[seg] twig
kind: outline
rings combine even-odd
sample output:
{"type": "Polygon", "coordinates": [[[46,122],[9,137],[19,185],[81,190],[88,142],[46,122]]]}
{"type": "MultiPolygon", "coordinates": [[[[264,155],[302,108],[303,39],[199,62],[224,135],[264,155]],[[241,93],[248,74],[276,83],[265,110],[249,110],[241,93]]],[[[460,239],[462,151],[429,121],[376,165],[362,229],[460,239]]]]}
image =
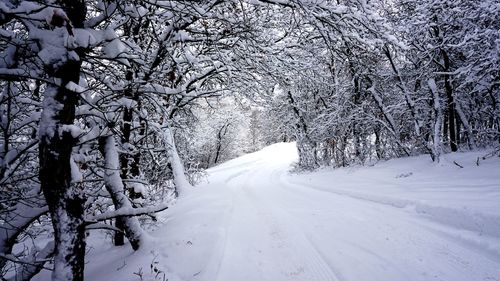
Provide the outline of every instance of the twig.
{"type": "Polygon", "coordinates": [[[170,203],[166,202],[154,207],[136,208],[132,208],[130,209],[126,208],[120,209],[97,215],[92,216],[86,219],[86,224],[90,224],[105,220],[106,220],[118,217],[127,217],[138,216],[147,214],[156,213],[167,209],[170,203]]]}
{"type": "Polygon", "coordinates": [[[500,156],[500,146],[499,146],[495,148],[491,152],[481,157],[478,157],[476,163],[477,166],[479,166],[481,160],[485,160],[494,156],[498,154],[499,158],[500,156]]]}
{"type": "MultiPolygon", "coordinates": [[[[43,263],[53,260],[49,258],[30,262],[23,260],[22,260],[15,256],[11,254],[6,255],[1,253],[0,254],[0,258],[2,258],[15,263],[27,265],[32,266],[38,266],[39,263],[43,263]]],[[[53,268],[42,266],[42,268],[51,271],[53,271],[53,268]]]]}
{"type": "Polygon", "coordinates": [[[91,223],[86,225],[85,228],[86,230],[103,229],[110,230],[118,232],[122,232],[124,231],[114,226],[108,224],[97,222],[93,222],[91,223]]]}

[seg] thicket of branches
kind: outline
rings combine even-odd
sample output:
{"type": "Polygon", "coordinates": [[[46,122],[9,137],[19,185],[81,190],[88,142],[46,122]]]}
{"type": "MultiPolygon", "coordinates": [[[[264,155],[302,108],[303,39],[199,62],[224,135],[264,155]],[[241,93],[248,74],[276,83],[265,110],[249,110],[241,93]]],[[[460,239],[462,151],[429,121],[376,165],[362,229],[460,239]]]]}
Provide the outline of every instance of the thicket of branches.
{"type": "Polygon", "coordinates": [[[313,169],[322,165],[345,166],[350,164],[427,153],[437,162],[442,153],[471,149],[498,144],[500,137],[499,79],[500,75],[499,38],[498,5],[485,1],[443,1],[437,0],[421,1],[401,0],[397,1],[341,1],[330,13],[326,13],[327,8],[314,6],[294,12],[302,14],[287,38],[278,57],[288,71],[276,80],[271,95],[272,105],[267,114],[276,121],[275,130],[297,140],[300,168],[313,169]]]}
{"type": "Polygon", "coordinates": [[[32,1],[7,0],[0,3],[0,275],[5,280],[28,280],[44,267],[53,269],[53,280],[83,280],[86,231],[105,228],[115,232],[114,243],[121,246],[127,238],[132,248],[139,249],[145,238],[141,225],[145,220],[154,220],[154,213],[167,208],[169,198],[181,194],[203,174],[203,169],[235,156],[274,142],[296,140],[302,169],[311,169],[324,165],[345,165],[379,159],[427,153],[438,162],[441,153],[498,143],[500,135],[499,74],[499,7],[493,3],[469,0],[323,1],[280,0],[124,1],[85,0],[32,1]],[[42,245],[36,238],[44,231],[54,232],[54,241],[42,245]]]}

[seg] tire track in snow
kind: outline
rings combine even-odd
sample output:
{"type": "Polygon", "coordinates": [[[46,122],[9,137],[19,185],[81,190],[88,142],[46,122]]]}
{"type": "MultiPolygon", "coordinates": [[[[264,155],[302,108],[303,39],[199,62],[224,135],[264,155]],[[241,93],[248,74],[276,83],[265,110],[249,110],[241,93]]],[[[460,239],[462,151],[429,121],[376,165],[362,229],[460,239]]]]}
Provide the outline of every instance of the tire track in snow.
{"type": "MultiPolygon", "coordinates": [[[[343,247],[347,245],[354,252],[363,253],[364,259],[358,261],[361,263],[369,260],[376,261],[378,267],[391,268],[399,277],[404,276],[404,280],[413,280],[396,264],[390,259],[378,254],[354,240],[343,240],[336,243],[344,244],[343,247]]],[[[278,191],[277,193],[282,195],[286,194],[299,200],[298,203],[303,205],[301,207],[314,209],[318,202],[314,202],[311,198],[305,196],[301,196],[289,190],[287,185],[283,184],[281,177],[288,171],[285,169],[274,168],[268,178],[272,184],[278,191]]],[[[328,254],[331,256],[332,252],[327,254],[321,247],[322,242],[327,242],[322,240],[316,241],[311,237],[311,233],[303,230],[297,226],[294,226],[295,231],[300,232],[302,238],[307,241],[307,247],[314,249],[315,253],[322,259],[324,263],[329,264],[330,269],[334,272],[338,280],[353,280],[346,277],[344,277],[340,270],[334,270],[335,266],[332,266],[332,262],[334,264],[328,256],[328,254]]],[[[293,218],[295,215],[285,208],[274,208],[284,217],[293,218]]],[[[333,213],[334,217],[345,219],[347,215],[346,223],[353,218],[351,213],[333,213]]],[[[345,227],[345,223],[340,223],[335,225],[338,227],[345,227]]],[[[394,279],[389,278],[388,280],[399,280],[392,278],[394,279]]],[[[272,199],[266,198],[267,202],[272,199]]],[[[335,204],[333,200],[331,204],[335,204]]]]}
{"type": "Polygon", "coordinates": [[[243,170],[232,175],[227,178],[224,182],[226,185],[225,192],[230,193],[230,207],[224,213],[222,221],[224,226],[223,236],[216,241],[214,241],[214,253],[211,254],[207,262],[203,268],[199,272],[199,273],[193,276],[193,280],[217,280],[217,276],[218,276],[221,269],[222,261],[226,250],[228,237],[229,233],[229,226],[233,216],[234,216],[234,195],[231,189],[227,188],[227,184],[232,180],[245,174],[248,170],[243,170]]]}
{"type": "MultiPolygon", "coordinates": [[[[221,253],[217,262],[217,270],[214,275],[209,278],[202,280],[214,280],[225,281],[240,280],[242,281],[256,279],[252,276],[239,276],[239,278],[235,278],[233,277],[241,272],[250,272],[247,270],[240,270],[240,272],[235,272],[234,268],[248,265],[245,260],[243,248],[248,255],[248,247],[246,250],[241,240],[248,240],[249,229],[242,224],[242,220],[244,220],[246,215],[241,211],[245,209],[245,202],[238,193],[238,189],[240,186],[237,181],[246,181],[251,175],[253,171],[250,169],[245,169],[229,176],[223,181],[226,185],[226,192],[231,194],[233,202],[233,207],[230,214],[225,214],[228,218],[226,226],[226,236],[224,248],[220,250],[221,253]]],[[[253,268],[251,272],[255,273],[257,268],[253,268]]],[[[264,278],[260,280],[268,280],[264,278]]]]}
{"type": "Polygon", "coordinates": [[[304,280],[313,281],[336,281],[340,280],[337,276],[301,232],[286,223],[290,221],[283,217],[266,202],[257,196],[251,191],[256,187],[251,185],[255,178],[259,178],[259,168],[255,167],[252,169],[241,171],[231,176],[225,181],[234,197],[234,209],[229,220],[226,242],[223,252],[218,271],[213,280],[226,281],[239,280],[300,281],[304,280]],[[246,267],[247,271],[242,268],[235,272],[234,267],[246,267]],[[247,272],[246,276],[239,275],[242,272],[247,272]]]}
{"type": "Polygon", "coordinates": [[[416,212],[407,203],[400,206],[334,193],[316,188],[285,182],[284,175],[288,164],[272,158],[263,159],[261,166],[245,165],[217,177],[221,185],[226,185],[234,201],[234,208],[228,219],[227,232],[224,249],[220,249],[217,274],[202,280],[207,281],[224,281],[267,280],[271,281],[362,280],[488,280],[498,275],[497,262],[486,257],[484,251],[468,248],[452,239],[425,227],[436,224],[448,231],[454,229],[428,219],[424,214],[416,212]]]}
{"type": "MultiPolygon", "coordinates": [[[[290,253],[287,264],[282,264],[282,272],[292,278],[286,280],[300,280],[325,281],[342,280],[337,272],[326,261],[313,243],[308,239],[303,231],[293,225],[290,215],[271,204],[266,196],[259,196],[254,186],[247,184],[241,187],[249,201],[255,208],[260,210],[263,216],[262,219],[268,227],[272,238],[278,247],[283,247],[283,250],[290,253]]],[[[256,178],[272,178],[274,171],[273,169],[270,177],[265,175],[256,178]]],[[[263,171],[266,171],[264,167],[263,171]]]]}
{"type": "Polygon", "coordinates": [[[287,185],[302,189],[309,188],[318,192],[328,193],[335,196],[339,196],[364,202],[390,207],[395,210],[417,216],[416,223],[434,234],[470,250],[488,257],[493,261],[500,262],[500,218],[493,217],[489,217],[482,215],[473,215],[461,212],[458,210],[440,207],[434,207],[425,205],[415,202],[399,200],[402,202],[384,202],[384,199],[378,200],[361,196],[354,196],[349,194],[317,188],[316,186],[304,184],[303,186],[295,183],[286,182],[287,185]]]}
{"type": "MultiPolygon", "coordinates": [[[[298,184],[291,183],[283,179],[285,171],[281,171],[275,170],[271,179],[274,185],[280,188],[280,193],[285,192],[302,200],[312,201],[313,196],[309,197],[311,191],[332,195],[332,199],[336,197],[340,199],[354,200],[362,204],[366,203],[378,205],[383,208],[388,207],[404,217],[407,214],[416,216],[407,217],[405,220],[413,225],[415,229],[425,230],[426,235],[430,234],[440,239],[438,240],[425,240],[419,241],[420,247],[422,247],[430,242],[437,247],[445,247],[447,252],[448,259],[453,259],[455,263],[459,263],[468,264],[462,258],[460,254],[453,254],[453,251],[448,248],[446,241],[453,244],[455,249],[459,249],[474,252],[479,256],[485,257],[496,263],[500,261],[500,256],[498,250],[498,240],[493,236],[491,244],[486,243],[487,238],[479,234],[480,239],[469,230],[456,228],[454,225],[442,224],[425,216],[418,212],[411,212],[405,207],[397,207],[389,204],[385,204],[375,201],[358,198],[343,194],[339,194],[307,185],[302,186],[298,184]],[[300,192],[301,196],[291,190],[308,191],[306,192],[300,192]]],[[[353,241],[347,240],[342,242],[350,245],[350,247],[375,258],[381,265],[385,264],[385,267],[395,269],[398,265],[384,257],[353,241]]],[[[317,245],[309,237],[312,245],[317,245]]],[[[404,270],[399,272],[404,274],[404,270]]],[[[332,204],[336,201],[332,200],[332,204]]],[[[391,214],[387,211],[387,215],[391,214]]],[[[320,253],[322,251],[317,248],[320,253]]]]}

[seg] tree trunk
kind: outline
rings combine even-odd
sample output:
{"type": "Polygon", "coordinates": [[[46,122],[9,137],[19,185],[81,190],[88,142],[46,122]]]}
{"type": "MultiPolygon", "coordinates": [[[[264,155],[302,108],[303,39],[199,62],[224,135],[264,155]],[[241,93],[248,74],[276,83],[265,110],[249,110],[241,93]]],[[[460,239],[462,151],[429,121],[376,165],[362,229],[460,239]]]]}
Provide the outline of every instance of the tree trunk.
{"type": "Polygon", "coordinates": [[[457,115],[467,134],[467,138],[469,146],[469,148],[474,149],[476,148],[476,146],[474,134],[470,124],[465,115],[459,103],[455,103],[455,110],[456,108],[457,115]]]}
{"type": "MultiPolygon", "coordinates": [[[[64,125],[70,125],[74,123],[77,94],[61,87],[48,86],[44,94],[44,103],[40,125],[40,138],[39,150],[40,170],[39,174],[41,186],[50,211],[54,228],[55,246],[55,268],[53,274],[53,280],[83,280],[83,274],[85,247],[84,205],[85,201],[83,190],[71,183],[72,177],[70,159],[73,146],[76,142],[70,132],[63,130],[64,125]]],[[[61,73],[62,85],[66,85],[70,81],[78,83],[80,62],[69,61],[64,64],[61,73]]]]}
{"type": "MultiPolygon", "coordinates": [[[[140,159],[140,155],[134,155],[131,162],[130,159],[130,155],[126,153],[120,154],[121,179],[128,179],[136,177],[140,174],[139,163],[140,159]]],[[[129,144],[132,132],[133,112],[133,108],[124,107],[123,118],[123,123],[121,129],[122,133],[121,144],[125,145],[129,144]]],[[[124,245],[124,235],[125,230],[123,224],[118,218],[115,222],[116,227],[124,231],[124,232],[115,232],[114,239],[114,245],[119,246],[124,245]]],[[[123,188],[128,191],[128,195],[130,199],[134,200],[142,197],[143,195],[135,190],[134,186],[126,186],[123,188]]],[[[132,87],[128,86],[123,93],[126,98],[132,99],[137,101],[137,97],[134,96],[132,87]]],[[[130,69],[126,74],[126,80],[131,84],[133,80],[133,73],[130,69]]]]}
{"type": "MultiPolygon", "coordinates": [[[[51,74],[53,78],[60,80],[60,86],[47,85],[44,96],[42,115],[40,126],[40,134],[39,153],[40,169],[39,174],[40,182],[50,213],[54,230],[55,251],[54,256],[54,270],[52,274],[52,279],[58,281],[83,281],[84,277],[85,237],[84,210],[85,197],[82,189],[77,185],[72,183],[72,177],[70,160],[72,149],[77,140],[65,129],[65,125],[72,125],[75,120],[75,110],[79,98],[78,94],[67,89],[66,86],[71,82],[78,84],[80,73],[81,61],[69,59],[69,55],[67,60],[62,59],[60,64],[48,66],[55,68],[51,74]]],[[[83,0],[66,0],[60,2],[61,6],[66,12],[73,25],[82,28],[86,13],[86,7],[83,0]]],[[[81,59],[84,55],[82,50],[75,50],[81,59]]],[[[53,32],[61,32],[60,29],[53,32]]]]}
{"type": "Polygon", "coordinates": [[[400,72],[396,66],[389,49],[386,45],[383,51],[389,60],[392,69],[398,81],[398,87],[402,90],[405,100],[407,106],[412,116],[415,128],[415,132],[418,138],[421,139],[420,121],[421,119],[419,115],[415,106],[415,102],[411,98],[410,92],[407,87],[404,81],[400,72]]]}
{"type": "Polygon", "coordinates": [[[218,130],[217,139],[216,151],[215,152],[214,164],[217,164],[222,153],[222,144],[224,136],[227,134],[228,128],[230,124],[228,119],[227,123],[226,123],[218,130]]]}
{"type": "MultiPolygon", "coordinates": [[[[116,210],[121,209],[132,209],[133,207],[129,199],[125,194],[124,185],[119,173],[119,168],[118,151],[117,153],[115,142],[112,136],[105,137],[102,137],[99,141],[99,148],[105,159],[105,167],[104,182],[107,190],[111,197],[116,210]]],[[[122,229],[130,242],[133,249],[135,250],[139,249],[143,235],[143,232],[137,217],[118,217],[116,220],[116,226],[120,229],[122,229]]]]}
{"type": "Polygon", "coordinates": [[[171,168],[173,175],[173,179],[177,195],[180,196],[184,195],[192,186],[189,182],[185,174],[184,167],[181,159],[177,151],[173,134],[172,135],[171,129],[167,127],[164,130],[164,139],[167,146],[167,153],[168,161],[171,166],[171,168]]]}
{"type": "Polygon", "coordinates": [[[290,91],[288,91],[287,94],[289,101],[289,103],[297,119],[295,126],[296,130],[295,135],[299,157],[299,167],[307,169],[315,169],[319,167],[319,164],[316,157],[315,153],[315,149],[316,143],[312,141],[308,133],[308,127],[304,118],[297,106],[295,99],[290,91]]]}
{"type": "MultiPolygon", "coordinates": [[[[453,94],[453,90],[449,75],[445,73],[444,78],[445,90],[447,98],[447,120],[450,145],[451,150],[454,152],[458,150],[457,136],[455,104],[453,94]]],[[[444,64],[444,71],[449,73],[450,69],[450,63],[449,58],[445,50],[441,50],[443,58],[444,64]]]]}
{"type": "Polygon", "coordinates": [[[428,84],[431,92],[434,110],[434,128],[433,141],[433,145],[431,149],[431,157],[433,161],[439,162],[440,158],[441,150],[441,127],[443,120],[443,115],[440,103],[439,93],[438,93],[436,84],[434,79],[428,79],[428,84]]]}
{"type": "Polygon", "coordinates": [[[379,128],[376,127],[374,130],[375,138],[375,147],[377,158],[377,159],[381,160],[383,157],[382,151],[381,147],[380,136],[379,128]]]}

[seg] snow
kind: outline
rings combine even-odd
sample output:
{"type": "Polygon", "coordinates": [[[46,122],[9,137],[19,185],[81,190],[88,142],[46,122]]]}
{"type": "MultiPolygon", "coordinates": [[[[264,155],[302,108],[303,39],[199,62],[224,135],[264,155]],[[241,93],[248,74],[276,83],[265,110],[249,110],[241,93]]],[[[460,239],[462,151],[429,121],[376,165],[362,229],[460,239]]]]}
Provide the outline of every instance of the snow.
{"type": "MultiPolygon", "coordinates": [[[[0,68],[4,68],[11,67],[15,62],[15,57],[16,49],[14,45],[6,47],[0,54],[0,68]]],[[[9,35],[8,38],[10,37],[9,35]]]]}
{"type": "Polygon", "coordinates": [[[65,61],[65,56],[67,53],[66,49],[62,47],[53,46],[49,46],[41,50],[38,54],[38,55],[45,65],[52,65],[62,63],[65,61]]]}
{"type": "Polygon", "coordinates": [[[77,164],[73,158],[72,156],[70,159],[71,175],[72,183],[79,183],[83,181],[83,176],[77,164]]]}
{"type": "Polygon", "coordinates": [[[145,196],[147,195],[147,191],[145,186],[144,185],[144,184],[137,182],[132,182],[128,184],[133,188],[134,192],[134,193],[141,194],[145,196]]]}
{"type": "Polygon", "coordinates": [[[193,188],[187,179],[182,162],[178,154],[173,135],[170,128],[165,128],[163,131],[166,144],[168,145],[168,156],[169,162],[171,166],[174,179],[173,179],[178,196],[181,197],[185,196],[193,188]]]}
{"type": "Polygon", "coordinates": [[[107,44],[103,49],[104,55],[108,58],[112,58],[123,57],[125,53],[127,50],[126,46],[125,46],[118,37],[107,44]]]}
{"type": "MultiPolygon", "coordinates": [[[[20,233],[20,229],[24,229],[25,225],[30,223],[33,219],[38,217],[42,214],[48,212],[48,207],[46,206],[40,208],[27,203],[28,202],[21,201],[15,205],[11,207],[11,211],[6,217],[5,221],[1,222],[0,227],[1,231],[0,232],[0,253],[9,253],[13,245],[10,244],[12,239],[17,239],[20,233]]],[[[35,187],[29,195],[37,196],[39,189],[35,187]]]]}
{"type": "Polygon", "coordinates": [[[85,48],[89,48],[94,45],[98,42],[93,33],[92,30],[87,30],[78,28],[74,28],[74,36],[70,37],[70,40],[73,40],[73,44],[74,44],[78,47],[85,48]]]}
{"type": "Polygon", "coordinates": [[[83,87],[71,81],[65,85],[65,88],[76,93],[80,93],[80,94],[86,91],[87,90],[83,87]]]}
{"type": "Polygon", "coordinates": [[[174,41],[178,41],[182,42],[187,41],[191,39],[192,39],[188,33],[186,31],[180,30],[173,36],[172,40],[174,41]]]}
{"type": "MultiPolygon", "coordinates": [[[[477,157],[485,155],[489,151],[443,154],[440,163],[433,163],[428,155],[380,162],[372,167],[327,168],[314,172],[292,174],[288,171],[298,158],[295,143],[280,143],[209,169],[208,183],[197,187],[158,217],[162,224],[137,253],[126,247],[113,247],[96,231],[90,237],[86,280],[165,280],[204,280],[208,281],[259,280],[449,280],[500,280],[500,188],[499,157],[491,157],[476,164],[477,157]]],[[[35,280],[43,280],[45,272],[35,280]]]]}
{"type": "Polygon", "coordinates": [[[123,97],[117,101],[118,104],[127,108],[130,109],[136,106],[137,106],[137,102],[132,99],[123,97]]]}
{"type": "Polygon", "coordinates": [[[56,127],[56,122],[54,119],[56,112],[62,108],[61,104],[54,99],[57,93],[57,87],[47,87],[44,94],[43,106],[43,110],[41,116],[39,135],[40,139],[46,137],[51,138],[55,133],[56,127]]]}
{"type": "Polygon", "coordinates": [[[63,132],[69,132],[73,138],[77,139],[82,133],[82,129],[79,127],[75,125],[69,125],[63,124],[65,125],[61,125],[59,131],[59,135],[61,135],[62,137],[63,132]]]}

